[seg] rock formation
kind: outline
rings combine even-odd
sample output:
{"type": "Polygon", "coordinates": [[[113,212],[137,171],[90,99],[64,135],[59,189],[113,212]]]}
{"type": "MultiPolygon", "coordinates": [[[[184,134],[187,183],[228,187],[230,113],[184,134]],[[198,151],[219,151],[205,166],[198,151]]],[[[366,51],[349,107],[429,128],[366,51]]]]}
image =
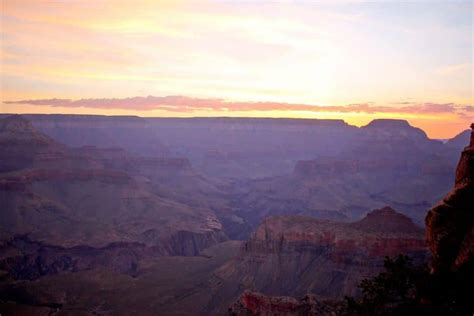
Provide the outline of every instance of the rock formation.
{"type": "Polygon", "coordinates": [[[181,196],[190,196],[182,187],[198,187],[197,181],[204,182],[195,176],[188,160],[184,158],[160,157],[138,157],[118,148],[72,148],[61,144],[40,132],[23,116],[15,115],[0,119],[0,216],[0,242],[8,241],[18,235],[26,235],[34,241],[42,241],[45,246],[54,245],[68,249],[75,246],[85,246],[103,248],[116,242],[141,243],[158,248],[155,252],[164,255],[196,255],[200,250],[227,239],[214,212],[205,205],[191,205],[178,201],[181,196]]]}
{"type": "MultiPolygon", "coordinates": [[[[426,217],[426,238],[432,257],[432,274],[424,278],[417,289],[422,298],[411,302],[411,311],[426,311],[430,314],[443,315],[449,312],[458,315],[471,315],[473,311],[472,302],[472,282],[474,274],[474,123],[472,129],[469,145],[463,151],[457,168],[454,189],[437,205],[430,210],[426,217]]],[[[337,315],[337,310],[327,308],[332,306],[318,297],[311,300],[306,298],[300,301],[290,297],[273,297],[256,293],[245,292],[229,309],[229,315],[337,315]],[[318,306],[322,306],[327,309],[321,313],[313,311],[318,306]]],[[[416,233],[418,229],[410,224],[410,220],[387,208],[372,212],[361,221],[347,225],[360,231],[376,233],[381,232],[389,233],[402,232],[409,234],[416,233]],[[384,222],[378,219],[384,217],[384,222]]],[[[280,229],[285,232],[280,239],[280,244],[270,243],[271,249],[280,248],[291,240],[296,240],[294,233],[290,227],[280,225],[280,229]]],[[[311,240],[322,239],[313,235],[306,228],[305,233],[300,233],[304,240],[311,240]]],[[[262,235],[267,244],[273,234],[273,229],[266,228],[262,235]]],[[[364,249],[369,243],[357,243],[357,249],[364,249]]],[[[390,247],[384,246],[379,249],[389,251],[390,247]]],[[[395,252],[406,253],[399,247],[395,252]]],[[[393,306],[387,305],[388,310],[393,306]]],[[[334,226],[328,230],[333,231],[334,226]]]]}
{"type": "Polygon", "coordinates": [[[383,260],[385,256],[395,256],[401,253],[409,255],[417,261],[425,262],[427,255],[423,230],[417,226],[407,217],[389,208],[370,212],[362,221],[344,223],[299,216],[278,216],[267,218],[244,245],[241,255],[222,267],[217,274],[223,281],[223,288],[232,293],[232,286],[240,295],[241,288],[264,293],[269,295],[302,297],[308,293],[316,294],[320,299],[340,299],[347,295],[359,295],[357,286],[362,279],[375,275],[383,269],[383,260]]]}
{"type": "Polygon", "coordinates": [[[471,135],[471,129],[466,129],[451,139],[447,140],[446,143],[447,146],[455,148],[458,152],[463,150],[464,147],[469,143],[471,135]]]}
{"type": "MultiPolygon", "coordinates": [[[[338,304],[328,300],[356,294],[359,281],[380,272],[384,255],[410,254],[418,261],[426,261],[427,254],[423,230],[406,217],[388,208],[373,211],[360,221],[346,222],[371,210],[388,204],[411,215],[421,214],[451,186],[444,175],[452,173],[456,162],[446,158],[440,149],[452,150],[402,121],[376,121],[360,129],[340,121],[216,119],[145,119],[136,117],[52,116],[0,116],[0,195],[0,314],[16,314],[11,302],[50,309],[64,304],[64,313],[80,310],[102,314],[164,314],[183,313],[220,314],[246,289],[279,297],[246,292],[230,311],[236,314],[330,315],[338,310],[338,304]],[[225,248],[229,230],[244,240],[254,231],[239,253],[238,247],[225,248]],[[28,295],[20,295],[11,288],[24,289],[28,295]],[[8,305],[12,312],[5,312],[1,304],[8,305]],[[300,300],[280,295],[304,297],[300,300]],[[298,160],[294,174],[289,174],[298,160]],[[306,216],[280,216],[286,214],[306,216]]],[[[431,247],[436,250],[435,271],[464,268],[472,258],[472,218],[466,215],[472,207],[472,164],[472,142],[460,162],[456,188],[431,217],[431,247]]]]}
{"type": "MultiPolygon", "coordinates": [[[[474,264],[474,130],[471,133],[470,144],[464,150],[461,155],[456,172],[455,183],[453,190],[436,206],[429,211],[426,218],[426,223],[427,229],[426,233],[428,245],[433,255],[432,268],[434,273],[442,273],[451,272],[470,267],[474,264]]],[[[474,128],[474,123],[470,128],[474,128]]]]}
{"type": "Polygon", "coordinates": [[[228,314],[230,316],[256,315],[263,316],[273,316],[277,315],[282,316],[323,316],[336,315],[341,309],[341,305],[334,301],[319,301],[315,296],[310,294],[305,296],[300,300],[290,297],[273,297],[254,292],[245,291],[236,302],[229,307],[228,314]]]}
{"type": "Polygon", "coordinates": [[[279,216],[267,218],[258,228],[246,244],[246,252],[266,252],[275,253],[304,250],[321,247],[329,247],[331,256],[347,251],[348,257],[344,260],[356,260],[356,256],[348,255],[352,251],[360,255],[376,258],[382,258],[386,255],[395,255],[401,252],[412,251],[424,251],[423,230],[417,226],[407,217],[395,211],[389,207],[369,212],[362,220],[351,223],[346,223],[296,216],[279,216]]]}
{"type": "Polygon", "coordinates": [[[31,167],[35,164],[40,164],[44,166],[50,165],[51,161],[64,158],[65,154],[65,148],[47,136],[35,130],[28,120],[19,115],[12,115],[0,120],[0,172],[8,172],[31,167]]]}

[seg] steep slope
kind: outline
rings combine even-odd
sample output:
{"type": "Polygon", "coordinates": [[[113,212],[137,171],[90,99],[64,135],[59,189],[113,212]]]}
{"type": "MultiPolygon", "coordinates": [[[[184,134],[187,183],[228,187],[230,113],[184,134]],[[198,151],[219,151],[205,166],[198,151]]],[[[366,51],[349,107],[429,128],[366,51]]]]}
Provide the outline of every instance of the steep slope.
{"type": "Polygon", "coordinates": [[[448,140],[446,143],[447,146],[455,148],[458,151],[462,151],[465,146],[469,143],[471,135],[471,130],[467,129],[454,137],[448,140]]]}
{"type": "Polygon", "coordinates": [[[29,121],[18,115],[13,115],[0,120],[0,172],[6,172],[31,167],[33,164],[38,165],[45,165],[52,160],[57,160],[65,157],[65,148],[61,145],[45,135],[38,132],[33,128],[29,121]]]}
{"type": "MultiPolygon", "coordinates": [[[[155,253],[193,255],[208,246],[226,239],[219,221],[212,210],[201,207],[191,207],[167,197],[158,196],[150,187],[149,180],[129,168],[121,168],[120,161],[126,161],[130,165],[148,165],[144,161],[116,150],[96,152],[92,150],[77,150],[60,145],[37,131],[23,117],[15,116],[0,120],[0,139],[7,148],[15,148],[13,152],[29,158],[28,163],[18,164],[14,170],[10,169],[0,174],[1,230],[0,236],[3,241],[7,241],[17,235],[27,235],[33,240],[63,247],[83,246],[102,247],[114,242],[136,242],[160,249],[155,253]],[[112,161],[119,163],[113,166],[112,161]]],[[[170,168],[171,164],[177,164],[177,168],[190,168],[186,161],[169,159],[161,160],[153,161],[152,168],[164,170],[169,173],[178,173],[176,169],[170,168]]],[[[9,165],[11,160],[16,158],[16,154],[2,156],[2,161],[9,165]]]]}
{"type": "Polygon", "coordinates": [[[407,138],[411,139],[415,142],[424,142],[427,138],[426,134],[423,130],[414,127],[409,124],[406,120],[388,119],[375,119],[365,126],[362,127],[362,130],[367,133],[368,136],[372,138],[385,139],[390,138],[407,139],[407,138]]]}
{"type": "Polygon", "coordinates": [[[75,147],[79,147],[89,145],[101,147],[121,147],[134,154],[147,156],[152,155],[167,156],[168,150],[160,141],[156,134],[151,131],[148,123],[144,118],[133,116],[113,116],[91,115],[58,115],[54,114],[46,115],[31,115],[25,114],[24,117],[29,120],[36,129],[56,140],[68,146],[75,147]]]}
{"type": "Polygon", "coordinates": [[[322,153],[333,154],[339,153],[344,146],[349,146],[356,135],[358,129],[340,120],[267,119],[237,118],[147,118],[119,116],[114,117],[74,115],[26,115],[36,128],[53,138],[69,146],[93,145],[99,147],[121,147],[134,154],[142,156],[186,156],[200,173],[219,178],[254,178],[290,172],[296,160],[309,159],[322,153]]]}
{"type": "MultiPolygon", "coordinates": [[[[436,206],[429,211],[426,218],[427,236],[428,244],[433,255],[432,267],[435,273],[444,273],[467,269],[473,271],[474,259],[474,131],[472,131],[469,146],[465,147],[463,151],[456,171],[455,184],[453,190],[436,206]]],[[[474,128],[474,123],[470,128],[474,128]]]]}
{"type": "MultiPolygon", "coordinates": [[[[426,240],[432,255],[431,266],[431,275],[425,274],[422,280],[418,278],[413,289],[415,294],[411,299],[410,304],[406,305],[403,314],[415,314],[426,313],[440,315],[450,314],[463,315],[471,315],[473,310],[472,301],[472,282],[474,275],[474,157],[474,129],[471,133],[469,146],[465,147],[457,168],[454,189],[437,205],[430,210],[426,217],[426,240]]],[[[229,315],[271,315],[275,314],[288,315],[324,315],[337,313],[334,303],[325,301],[318,297],[311,300],[307,297],[299,301],[291,297],[273,297],[257,293],[245,292],[229,309],[229,315]],[[322,312],[316,310],[320,306],[327,308],[322,312]]],[[[408,220],[387,209],[375,211],[359,222],[351,224],[353,228],[361,229],[365,231],[380,231],[393,232],[401,229],[408,233],[416,232],[417,228],[410,225],[408,220]],[[393,220],[381,222],[377,221],[377,217],[382,215],[393,220]]],[[[397,307],[400,302],[378,297],[382,301],[383,309],[374,314],[385,314],[397,307]]],[[[374,308],[373,304],[368,306],[368,308],[374,308]]],[[[367,297],[373,294],[366,293],[367,297]]]]}
{"type": "Polygon", "coordinates": [[[250,181],[235,182],[234,189],[238,197],[234,204],[238,216],[252,227],[266,216],[285,214],[309,215],[320,218],[340,220],[357,220],[371,209],[378,208],[389,205],[401,210],[419,224],[423,223],[426,209],[442,197],[449,189],[452,182],[451,175],[455,165],[455,161],[441,142],[428,139],[423,131],[409,125],[406,121],[390,120],[376,120],[367,126],[359,129],[354,143],[342,149],[340,155],[330,156],[319,156],[310,160],[301,160],[296,163],[293,174],[250,181]]]}
{"type": "MultiPolygon", "coordinates": [[[[147,257],[135,266],[133,254],[139,250],[116,245],[107,249],[108,253],[117,252],[118,256],[103,256],[107,253],[86,254],[83,248],[76,249],[73,257],[69,254],[58,256],[66,263],[68,258],[73,259],[66,273],[52,273],[33,280],[26,279],[10,281],[4,275],[0,280],[0,314],[5,315],[42,315],[41,311],[46,315],[90,315],[94,314],[105,315],[212,315],[206,307],[213,299],[213,294],[209,289],[214,282],[213,272],[228,261],[237,253],[240,243],[235,241],[227,241],[210,247],[197,256],[177,256],[147,257]]],[[[39,260],[38,266],[42,266],[45,260],[39,260]]]]}
{"type": "Polygon", "coordinates": [[[240,295],[243,289],[279,296],[286,295],[302,297],[308,293],[316,294],[319,299],[328,299],[341,298],[345,295],[358,295],[357,285],[362,279],[376,274],[382,269],[384,257],[397,255],[403,253],[412,256],[417,262],[423,262],[428,258],[422,229],[417,226],[408,218],[389,208],[374,211],[361,221],[350,223],[344,223],[299,216],[277,216],[266,219],[245,244],[240,256],[231,261],[218,270],[217,275],[222,281],[222,286],[215,293],[224,300],[240,295]]]}
{"type": "Polygon", "coordinates": [[[406,216],[398,213],[389,207],[384,207],[384,208],[375,210],[369,213],[360,221],[350,224],[351,227],[361,231],[374,233],[399,234],[420,234],[421,229],[413,223],[413,221],[406,216]]]}
{"type": "Polygon", "coordinates": [[[139,174],[152,181],[153,193],[185,204],[211,209],[216,212],[232,238],[245,239],[264,217],[282,214],[304,215],[337,220],[356,220],[372,209],[390,205],[403,211],[419,224],[423,222],[425,210],[447,193],[451,185],[451,174],[457,162],[457,150],[452,146],[428,138],[424,132],[402,120],[376,120],[361,128],[351,126],[340,120],[215,118],[197,118],[189,119],[92,116],[70,115],[28,115],[34,126],[51,137],[72,146],[96,146],[99,150],[119,146],[139,160],[115,156],[121,154],[109,152],[120,164],[109,159],[108,168],[119,169],[126,166],[127,174],[143,167],[139,174]],[[169,164],[167,168],[174,169],[175,157],[186,157],[192,166],[192,171],[178,172],[179,176],[171,177],[154,171],[153,165],[169,164]],[[172,159],[165,162],[164,157],[172,159]]]}

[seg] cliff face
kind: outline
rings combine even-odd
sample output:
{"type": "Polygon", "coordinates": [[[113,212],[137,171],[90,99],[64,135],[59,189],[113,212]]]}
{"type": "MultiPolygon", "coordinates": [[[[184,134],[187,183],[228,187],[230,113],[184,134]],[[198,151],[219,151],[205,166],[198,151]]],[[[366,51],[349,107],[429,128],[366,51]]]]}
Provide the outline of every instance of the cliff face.
{"type": "Polygon", "coordinates": [[[451,139],[447,140],[446,145],[452,147],[453,147],[459,151],[462,151],[465,146],[469,143],[471,135],[471,131],[470,129],[466,129],[451,139]]]}
{"type": "MultiPolygon", "coordinates": [[[[19,235],[27,235],[33,242],[42,241],[42,247],[55,246],[64,248],[63,253],[69,253],[71,248],[77,246],[95,247],[103,252],[111,244],[119,242],[141,243],[148,247],[154,247],[154,253],[161,255],[195,255],[203,249],[227,239],[214,212],[205,205],[186,204],[183,197],[188,197],[187,187],[198,188],[201,180],[196,177],[188,160],[184,158],[156,157],[137,157],[119,148],[99,148],[91,146],[80,148],[72,148],[58,143],[39,131],[22,116],[15,115],[0,119],[0,216],[0,242],[6,242],[19,235]]],[[[19,257],[37,258],[37,254],[27,253],[19,257]]],[[[49,250],[48,254],[54,257],[55,252],[49,250]]]]}
{"type": "MultiPolygon", "coordinates": [[[[426,218],[426,225],[427,229],[426,234],[428,244],[433,256],[432,266],[433,272],[437,273],[452,272],[465,268],[474,264],[474,130],[471,134],[470,144],[464,150],[461,155],[456,172],[455,183],[453,190],[436,206],[429,211],[426,218]]],[[[474,124],[470,126],[474,129],[474,124]]]]}
{"type": "Polygon", "coordinates": [[[389,208],[373,212],[361,221],[350,223],[343,223],[298,216],[279,216],[266,219],[245,244],[240,256],[220,269],[218,274],[221,279],[245,289],[262,292],[271,295],[280,295],[303,296],[310,292],[327,299],[341,298],[345,295],[358,295],[357,286],[361,279],[374,275],[382,269],[384,256],[393,256],[402,253],[409,255],[420,261],[426,261],[427,253],[422,229],[416,226],[411,220],[389,208]]]}
{"type": "Polygon", "coordinates": [[[40,164],[47,165],[50,161],[64,158],[66,154],[64,146],[61,145],[45,135],[40,133],[35,130],[28,120],[19,115],[13,115],[0,120],[0,172],[8,172],[31,167],[40,164]]]}
{"type": "MultiPolygon", "coordinates": [[[[451,154],[455,149],[450,149],[441,142],[429,139],[423,131],[409,125],[406,121],[388,120],[377,120],[355,131],[347,131],[347,135],[353,136],[351,144],[345,144],[338,154],[323,152],[306,159],[295,162],[293,174],[261,179],[251,182],[236,183],[235,187],[241,195],[235,203],[235,208],[239,210],[239,216],[255,227],[263,218],[274,215],[305,215],[319,218],[348,220],[358,218],[371,209],[376,209],[388,205],[398,209],[421,225],[426,215],[426,210],[439,200],[452,186],[452,176],[458,157],[453,158],[451,154]]],[[[340,140],[330,137],[337,145],[340,140]]]]}
{"type": "Polygon", "coordinates": [[[383,139],[388,137],[393,138],[409,138],[415,141],[424,140],[428,139],[426,134],[423,130],[414,127],[409,124],[407,120],[387,119],[375,119],[368,124],[361,128],[366,132],[370,132],[371,136],[376,138],[383,139]]]}
{"type": "MultiPolygon", "coordinates": [[[[268,218],[261,224],[245,246],[246,252],[265,252],[270,253],[295,252],[304,252],[308,250],[322,248],[333,258],[338,258],[345,253],[348,257],[343,260],[356,262],[358,256],[377,259],[382,258],[386,255],[393,255],[409,251],[424,251],[423,230],[417,226],[407,217],[386,206],[385,208],[373,211],[360,221],[349,223],[343,223],[296,216],[281,216],[268,218]]],[[[360,260],[359,264],[364,264],[364,260],[360,260]]]]}
{"type": "Polygon", "coordinates": [[[236,302],[229,307],[228,314],[230,316],[256,315],[263,316],[272,316],[276,315],[287,316],[298,316],[302,315],[309,316],[319,316],[336,315],[341,310],[341,306],[335,302],[329,301],[318,301],[315,296],[310,294],[305,296],[300,300],[290,297],[272,297],[253,292],[244,292],[236,302]]]}
{"type": "MultiPolygon", "coordinates": [[[[216,210],[229,210],[230,215],[223,219],[226,229],[233,238],[246,239],[264,217],[283,214],[304,215],[320,218],[344,220],[358,218],[368,210],[390,205],[403,211],[418,223],[423,223],[426,210],[451,188],[451,175],[457,161],[457,152],[450,147],[429,139],[422,131],[401,120],[377,120],[364,127],[358,128],[337,120],[196,118],[185,119],[62,115],[24,115],[38,131],[68,146],[81,146],[74,150],[74,162],[61,157],[61,163],[73,166],[79,164],[100,166],[138,174],[144,178],[154,177],[152,186],[158,196],[179,196],[179,202],[198,204],[216,210]],[[204,176],[196,186],[194,175],[177,179],[176,173],[189,175],[193,172],[204,176]],[[444,148],[456,155],[453,160],[442,153],[444,148]],[[232,220],[234,214],[242,224],[232,220]],[[210,186],[220,186],[218,190],[210,186]]],[[[19,161],[28,155],[17,155],[19,161]]]]}
{"type": "Polygon", "coordinates": [[[194,118],[188,119],[92,116],[74,115],[24,115],[40,131],[66,145],[77,147],[88,145],[94,145],[100,147],[120,147],[139,156],[165,156],[172,157],[185,155],[200,172],[217,177],[253,178],[278,174],[291,170],[294,161],[317,156],[320,152],[336,153],[346,146],[350,146],[358,129],[340,120],[255,119],[223,118],[194,118]]]}
{"type": "Polygon", "coordinates": [[[45,276],[58,274],[64,272],[75,272],[100,268],[105,268],[120,273],[135,276],[144,260],[148,260],[163,256],[196,256],[203,250],[226,240],[225,234],[217,232],[206,232],[200,233],[181,231],[174,234],[167,239],[161,239],[150,245],[138,242],[120,242],[110,243],[102,247],[92,247],[84,245],[71,247],[52,246],[41,242],[31,240],[26,236],[17,236],[0,244],[0,269],[10,275],[14,280],[34,280],[45,276]]]}
{"type": "Polygon", "coordinates": [[[30,120],[33,126],[41,132],[68,146],[77,147],[92,145],[100,147],[120,147],[139,155],[167,155],[168,149],[161,143],[156,134],[150,131],[149,125],[144,118],[133,116],[119,116],[113,117],[97,115],[56,115],[23,115],[26,119],[30,120]]]}
{"type": "Polygon", "coordinates": [[[366,126],[360,128],[359,140],[351,147],[347,147],[339,157],[319,157],[313,160],[300,161],[295,165],[294,174],[303,178],[314,177],[341,177],[341,175],[375,173],[382,175],[387,174],[391,176],[395,173],[401,176],[405,176],[404,182],[407,183],[410,178],[428,171],[431,163],[436,162],[436,168],[447,169],[448,174],[452,169],[449,159],[443,151],[443,144],[439,141],[429,139],[423,130],[409,125],[408,121],[400,120],[374,120],[366,126]]]}

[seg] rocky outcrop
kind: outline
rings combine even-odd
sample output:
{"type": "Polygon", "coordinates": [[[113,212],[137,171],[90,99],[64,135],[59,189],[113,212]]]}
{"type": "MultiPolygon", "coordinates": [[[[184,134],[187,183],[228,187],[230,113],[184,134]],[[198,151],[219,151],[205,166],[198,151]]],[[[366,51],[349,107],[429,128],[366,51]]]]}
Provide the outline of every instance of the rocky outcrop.
{"type": "Polygon", "coordinates": [[[57,161],[66,157],[66,151],[64,147],[47,136],[36,131],[28,120],[19,115],[13,115],[0,119],[0,172],[6,172],[18,170],[31,167],[36,164],[48,164],[52,161],[57,161]]]}
{"type": "Polygon", "coordinates": [[[13,143],[16,141],[23,141],[28,143],[31,145],[41,145],[45,146],[50,145],[55,145],[53,140],[43,134],[37,132],[31,124],[27,119],[20,115],[12,115],[4,118],[0,119],[0,140],[2,141],[2,145],[5,143],[13,143]]]}
{"type": "Polygon", "coordinates": [[[417,262],[425,262],[428,256],[422,229],[416,226],[409,218],[396,212],[389,208],[374,211],[358,222],[344,223],[299,216],[278,216],[267,218],[244,245],[240,256],[221,268],[218,273],[221,279],[245,289],[262,292],[269,295],[279,295],[302,296],[312,292],[322,299],[330,299],[341,298],[345,295],[359,295],[357,286],[362,279],[375,275],[382,270],[384,257],[405,254],[411,256],[417,262]]]}
{"type": "Polygon", "coordinates": [[[236,302],[229,307],[228,314],[230,316],[250,316],[254,315],[263,316],[272,316],[276,315],[285,316],[324,316],[337,315],[341,310],[341,304],[334,301],[322,301],[317,299],[316,296],[309,294],[298,300],[292,297],[274,297],[255,292],[251,292],[245,291],[236,302]]]}
{"type": "Polygon", "coordinates": [[[136,243],[113,243],[101,248],[97,248],[86,246],[78,246],[70,248],[49,245],[39,242],[30,240],[27,236],[16,236],[10,240],[1,244],[0,249],[2,255],[0,259],[0,270],[6,271],[13,279],[26,279],[33,280],[44,276],[56,274],[67,271],[74,272],[101,267],[105,267],[117,272],[133,275],[137,272],[139,260],[154,257],[161,254],[151,248],[147,248],[144,244],[136,243]]]}
{"type": "Polygon", "coordinates": [[[153,157],[138,157],[117,147],[103,148],[88,146],[81,148],[72,148],[59,144],[37,130],[23,116],[15,115],[0,119],[0,215],[0,241],[6,241],[18,235],[28,235],[33,240],[68,249],[75,246],[81,246],[105,249],[108,245],[118,243],[142,243],[160,255],[178,255],[191,256],[199,254],[201,250],[227,239],[215,214],[207,205],[189,204],[190,196],[184,186],[198,191],[198,183],[187,158],[153,157]]]}
{"type": "Polygon", "coordinates": [[[384,208],[372,211],[359,221],[348,225],[358,230],[368,233],[380,233],[400,235],[404,234],[411,235],[416,235],[421,236],[422,230],[419,226],[415,225],[411,219],[404,215],[397,212],[390,207],[384,207],[384,208]]]}
{"type": "Polygon", "coordinates": [[[370,133],[372,137],[379,139],[392,138],[410,138],[415,141],[427,140],[427,135],[423,130],[414,127],[410,125],[408,121],[404,120],[392,119],[375,119],[361,129],[364,131],[370,133]]]}
{"type": "Polygon", "coordinates": [[[447,140],[446,144],[447,146],[455,148],[458,152],[463,150],[464,147],[469,143],[471,135],[471,131],[470,129],[466,129],[452,138],[448,140],[447,140]]]}
{"type": "Polygon", "coordinates": [[[214,229],[210,229],[207,231],[200,232],[186,231],[179,231],[169,236],[163,237],[159,235],[159,230],[153,229],[145,231],[142,235],[142,240],[147,242],[147,244],[152,245],[153,249],[162,255],[181,256],[194,256],[199,254],[203,250],[221,242],[228,240],[227,236],[221,231],[220,223],[219,226],[214,229]]]}
{"type": "Polygon", "coordinates": [[[117,272],[134,276],[137,272],[141,261],[147,259],[151,259],[162,256],[196,256],[203,250],[228,239],[221,231],[212,231],[201,233],[180,231],[166,239],[157,240],[153,245],[137,242],[114,242],[101,247],[82,246],[66,247],[56,246],[32,240],[27,236],[16,236],[0,244],[0,270],[5,272],[14,279],[19,280],[24,279],[33,280],[45,276],[66,272],[75,272],[103,267],[117,272]]]}
{"type": "MultiPolygon", "coordinates": [[[[429,211],[426,218],[426,225],[427,229],[426,234],[428,244],[433,256],[432,267],[434,273],[440,273],[453,272],[470,267],[471,271],[474,264],[474,129],[471,133],[470,144],[464,150],[461,155],[456,172],[455,183],[453,190],[436,206],[429,211]]],[[[470,128],[474,128],[474,123],[470,128]]]]}
{"type": "Polygon", "coordinates": [[[119,116],[65,115],[24,115],[38,129],[56,140],[69,146],[78,147],[88,145],[100,147],[120,147],[138,156],[162,156],[175,157],[184,155],[189,158],[194,167],[200,171],[218,177],[254,177],[280,174],[291,170],[294,160],[318,156],[318,152],[334,153],[349,145],[359,129],[340,120],[327,120],[227,118],[147,118],[119,116]],[[218,151],[216,156],[211,153],[218,151]]]}
{"type": "MultiPolygon", "coordinates": [[[[432,153],[442,148],[442,142],[429,139],[424,131],[414,127],[404,120],[393,120],[379,119],[371,122],[367,125],[360,128],[357,141],[351,146],[346,147],[340,156],[320,156],[316,159],[298,161],[294,170],[294,175],[305,177],[339,177],[343,175],[370,172],[387,173],[395,171],[405,173],[408,169],[412,173],[422,170],[424,164],[433,161],[432,153]]],[[[438,164],[442,165],[447,163],[444,157],[438,164]]]]}
{"type": "Polygon", "coordinates": [[[83,146],[92,145],[100,147],[120,147],[139,155],[163,155],[168,153],[167,149],[158,138],[156,134],[150,131],[149,125],[146,119],[135,116],[120,116],[86,115],[31,115],[25,114],[24,117],[32,122],[33,126],[43,133],[68,146],[78,147],[83,146]]]}
{"type": "MultiPolygon", "coordinates": [[[[273,253],[314,250],[322,247],[330,255],[338,258],[343,252],[348,255],[345,260],[356,262],[357,255],[372,258],[382,258],[387,255],[395,255],[399,253],[418,251],[424,252],[425,248],[423,237],[423,230],[417,226],[406,216],[396,212],[389,207],[373,211],[360,221],[351,223],[344,223],[297,216],[280,216],[268,218],[261,224],[245,246],[246,252],[268,252],[273,253]],[[350,256],[351,251],[354,256],[350,256]]],[[[360,264],[368,263],[363,259],[360,264]]]]}
{"type": "MultiPolygon", "coordinates": [[[[241,262],[234,267],[234,273],[246,274],[242,280],[244,287],[253,291],[261,291],[266,294],[245,291],[229,308],[228,314],[233,316],[250,315],[341,315],[344,311],[343,301],[330,301],[327,297],[341,298],[342,294],[357,296],[357,291],[350,291],[350,287],[355,287],[361,279],[374,275],[381,270],[376,258],[401,254],[407,254],[419,262],[426,262],[427,256],[422,229],[414,224],[410,219],[388,207],[370,212],[362,220],[352,223],[338,223],[286,216],[271,218],[265,221],[246,244],[244,249],[248,258],[241,258],[241,262]],[[292,298],[305,293],[313,293],[300,300],[292,298]],[[269,295],[291,295],[292,297],[280,297],[269,295]],[[266,280],[260,274],[271,275],[266,280]],[[295,277],[294,272],[302,268],[295,277]]],[[[471,243],[469,247],[464,249],[472,249],[471,243]]]]}

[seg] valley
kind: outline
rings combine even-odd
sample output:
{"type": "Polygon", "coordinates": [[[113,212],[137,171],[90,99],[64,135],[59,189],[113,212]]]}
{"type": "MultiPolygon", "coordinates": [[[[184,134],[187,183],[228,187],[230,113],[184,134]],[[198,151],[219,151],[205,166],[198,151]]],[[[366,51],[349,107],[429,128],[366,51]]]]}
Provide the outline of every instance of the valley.
{"type": "Polygon", "coordinates": [[[426,263],[431,257],[425,242],[424,219],[427,211],[451,189],[461,144],[470,142],[467,132],[445,143],[428,138],[424,132],[401,120],[377,120],[359,129],[338,120],[247,119],[149,119],[134,117],[51,115],[1,115],[0,122],[0,201],[2,218],[0,236],[0,313],[72,315],[90,314],[113,315],[118,313],[148,315],[160,313],[168,315],[223,315],[244,291],[260,292],[264,295],[303,297],[308,294],[327,301],[360,295],[357,283],[382,271],[384,257],[405,253],[420,263],[426,263]]]}

